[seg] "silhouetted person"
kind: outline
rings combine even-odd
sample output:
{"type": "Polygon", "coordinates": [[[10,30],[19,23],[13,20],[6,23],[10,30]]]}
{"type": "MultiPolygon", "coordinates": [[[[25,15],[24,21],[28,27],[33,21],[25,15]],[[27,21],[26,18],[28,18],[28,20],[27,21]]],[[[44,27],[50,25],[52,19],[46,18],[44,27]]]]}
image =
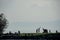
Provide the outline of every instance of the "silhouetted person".
{"type": "Polygon", "coordinates": [[[56,32],[57,33],[58,33],[57,29],[56,32]]]}
{"type": "Polygon", "coordinates": [[[20,34],[20,31],[18,31],[18,34],[20,34]]]}
{"type": "Polygon", "coordinates": [[[15,32],[15,35],[17,35],[17,32],[15,32]]]}
{"type": "Polygon", "coordinates": [[[51,33],[51,30],[49,30],[49,33],[51,33]]]}
{"type": "Polygon", "coordinates": [[[10,30],[9,32],[10,36],[12,33],[10,30]]]}
{"type": "Polygon", "coordinates": [[[43,33],[48,33],[48,30],[43,28],[43,33]]]}

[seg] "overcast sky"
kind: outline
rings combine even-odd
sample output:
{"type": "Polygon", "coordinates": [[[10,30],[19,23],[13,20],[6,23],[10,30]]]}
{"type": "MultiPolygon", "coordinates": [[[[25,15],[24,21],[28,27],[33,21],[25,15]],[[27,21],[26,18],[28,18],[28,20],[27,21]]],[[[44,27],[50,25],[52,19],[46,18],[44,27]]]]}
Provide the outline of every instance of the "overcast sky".
{"type": "Polygon", "coordinates": [[[0,0],[0,13],[4,13],[9,23],[9,24],[5,32],[10,32],[8,31],[17,32],[19,29],[21,32],[22,33],[30,32],[28,33],[33,32],[35,32],[36,29],[40,27],[42,28],[40,29],[45,28],[47,28],[49,31],[49,29],[53,31],[51,32],[55,32],[55,30],[56,30],[60,31],[59,28],[60,30],[60,17],[59,19],[60,15],[60,0],[0,0]]]}

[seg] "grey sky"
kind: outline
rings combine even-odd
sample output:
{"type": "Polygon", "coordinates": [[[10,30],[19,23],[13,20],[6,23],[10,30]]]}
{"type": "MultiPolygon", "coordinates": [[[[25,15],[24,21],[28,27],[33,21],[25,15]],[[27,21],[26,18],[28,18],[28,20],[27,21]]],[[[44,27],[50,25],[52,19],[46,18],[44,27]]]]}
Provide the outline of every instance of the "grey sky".
{"type": "Polygon", "coordinates": [[[59,18],[60,16],[59,15],[60,15],[60,0],[0,0],[0,14],[2,11],[6,15],[9,22],[9,25],[7,29],[6,32],[11,31],[13,32],[13,31],[15,32],[15,31],[20,30],[21,32],[35,32],[35,29],[41,26],[43,26],[44,27],[45,26],[45,28],[50,29],[54,31],[53,29],[57,30],[58,29],[60,31],[59,29],[60,29],[59,27],[60,25],[59,25],[60,23],[59,22],[60,22],[60,18],[59,18]],[[54,24],[55,22],[56,24],[54,24]],[[22,25],[24,25],[23,27],[22,25]],[[47,27],[47,25],[49,26],[47,27]],[[44,24],[44,25],[41,25],[44,24]],[[51,24],[51,23],[53,23],[51,24]],[[59,21],[59,22],[58,21],[59,21]],[[56,22],[57,22],[57,23],[56,22]],[[17,24],[17,25],[16,24],[17,24]],[[46,25],[45,25],[46,24],[46,25]],[[52,24],[53,24],[53,25],[52,24]],[[56,28],[57,27],[57,28],[56,28]]]}

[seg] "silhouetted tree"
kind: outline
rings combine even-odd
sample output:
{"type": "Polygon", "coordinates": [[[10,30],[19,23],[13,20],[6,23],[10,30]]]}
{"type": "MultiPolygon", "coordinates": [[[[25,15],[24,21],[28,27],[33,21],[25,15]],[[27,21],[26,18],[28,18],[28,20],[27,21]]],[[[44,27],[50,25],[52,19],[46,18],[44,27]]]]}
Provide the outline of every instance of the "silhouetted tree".
{"type": "Polygon", "coordinates": [[[1,35],[6,27],[7,29],[7,20],[2,12],[0,15],[0,33],[1,35]]]}
{"type": "Polygon", "coordinates": [[[43,28],[43,33],[48,33],[48,30],[43,28]]]}

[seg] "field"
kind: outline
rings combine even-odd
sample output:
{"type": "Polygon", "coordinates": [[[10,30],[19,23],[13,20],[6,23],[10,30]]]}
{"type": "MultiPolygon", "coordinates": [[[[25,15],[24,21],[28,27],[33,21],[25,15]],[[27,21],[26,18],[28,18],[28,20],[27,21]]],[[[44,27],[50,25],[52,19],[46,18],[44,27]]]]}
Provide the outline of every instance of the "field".
{"type": "Polygon", "coordinates": [[[19,36],[40,36],[43,35],[41,36],[48,35],[55,35],[60,34],[60,33],[20,33],[19,36]]]}
{"type": "Polygon", "coordinates": [[[60,39],[60,33],[21,33],[19,34],[4,34],[0,36],[0,39],[43,39],[46,40],[44,39],[51,40],[56,40],[60,39]]]}

